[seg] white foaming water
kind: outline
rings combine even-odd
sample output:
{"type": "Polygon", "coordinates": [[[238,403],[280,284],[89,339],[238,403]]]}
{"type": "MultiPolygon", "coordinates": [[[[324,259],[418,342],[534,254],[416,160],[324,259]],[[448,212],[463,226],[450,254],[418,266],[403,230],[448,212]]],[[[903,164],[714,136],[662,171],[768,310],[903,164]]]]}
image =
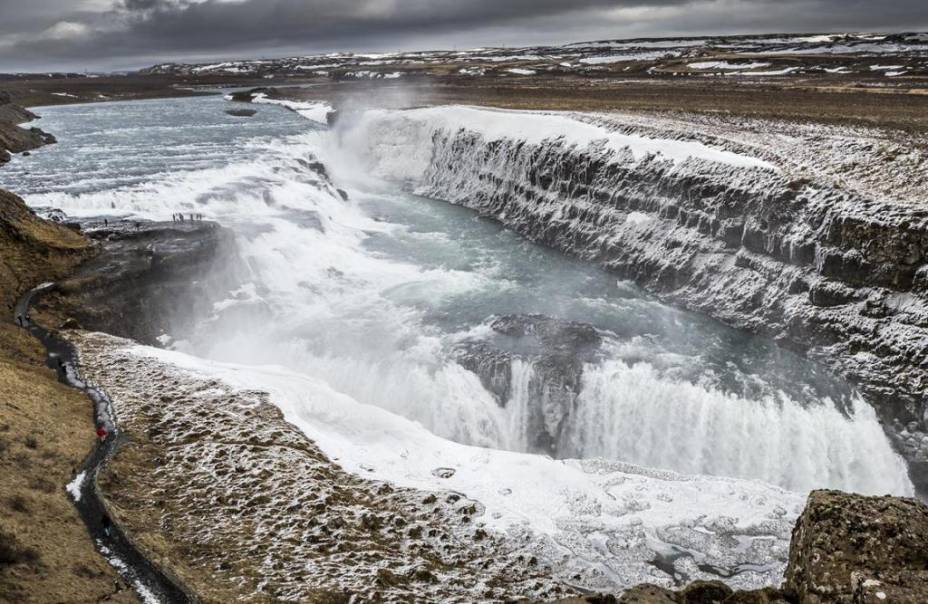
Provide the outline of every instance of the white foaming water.
{"type": "Polygon", "coordinates": [[[803,407],[787,397],[747,400],[698,385],[665,380],[647,362],[630,366],[620,361],[610,361],[586,368],[576,416],[570,429],[571,455],[624,460],[650,467],[670,467],[682,472],[756,478],[802,492],[830,483],[848,491],[906,493],[911,490],[903,460],[890,449],[872,408],[856,397],[853,402],[853,414],[847,418],[829,401],[803,407]]]}
{"type": "MultiPolygon", "coordinates": [[[[16,163],[9,187],[26,194],[30,205],[60,207],[72,215],[128,215],[167,220],[174,212],[199,212],[234,229],[251,282],[215,306],[215,315],[195,334],[171,334],[182,350],[212,359],[249,365],[277,364],[318,381],[356,401],[378,407],[419,423],[434,434],[469,445],[527,451],[531,382],[536,373],[530,362],[516,359],[511,366],[512,396],[503,409],[475,375],[453,361],[448,350],[467,336],[487,331],[483,326],[491,315],[531,313],[591,322],[609,338],[623,341],[635,336],[645,343],[635,359],[611,358],[586,366],[577,408],[568,425],[571,454],[602,457],[689,473],[755,478],[795,490],[829,487],[873,493],[913,491],[900,458],[893,453],[870,408],[857,402],[846,417],[829,400],[801,404],[785,396],[774,398],[737,396],[694,378],[693,374],[731,374],[763,382],[773,377],[739,365],[745,356],[773,354],[760,343],[649,300],[602,272],[531,245],[461,209],[402,194],[375,180],[341,178],[357,169],[354,140],[319,131],[283,136],[300,130],[299,117],[278,107],[262,106],[253,124],[219,116],[222,101],[192,99],[154,103],[154,107],[187,110],[193,124],[209,122],[209,142],[192,142],[184,116],[154,117],[125,104],[45,111],[49,130],[59,133],[62,143],[36,153],[28,171],[16,163]],[[163,155],[150,142],[130,138],[111,148],[109,138],[92,138],[101,121],[124,119],[141,131],[155,117],[168,121],[158,129],[163,155]],[[321,159],[350,190],[347,202],[302,160],[321,159]],[[89,158],[74,152],[92,139],[89,158]],[[85,181],[80,176],[92,167],[107,165],[85,181]],[[193,147],[172,156],[170,150],[181,142],[193,147]],[[132,179],[122,179],[125,165],[136,165],[132,179]],[[255,130],[241,141],[242,127],[255,130]],[[60,175],[65,166],[74,177],[60,175]]],[[[364,152],[395,153],[378,167],[408,177],[406,148],[381,146],[364,152]]],[[[498,136],[506,126],[496,118],[491,131],[498,136]]],[[[800,370],[805,363],[791,361],[784,371],[800,370]]],[[[548,133],[564,122],[545,121],[548,133]]],[[[428,136],[428,122],[414,136],[428,136]]]]}
{"type": "Polygon", "coordinates": [[[517,451],[529,451],[529,443],[532,436],[529,432],[529,411],[532,403],[531,396],[530,384],[535,376],[534,366],[529,362],[518,359],[511,362],[511,376],[512,392],[506,407],[508,443],[506,448],[517,451]]]}

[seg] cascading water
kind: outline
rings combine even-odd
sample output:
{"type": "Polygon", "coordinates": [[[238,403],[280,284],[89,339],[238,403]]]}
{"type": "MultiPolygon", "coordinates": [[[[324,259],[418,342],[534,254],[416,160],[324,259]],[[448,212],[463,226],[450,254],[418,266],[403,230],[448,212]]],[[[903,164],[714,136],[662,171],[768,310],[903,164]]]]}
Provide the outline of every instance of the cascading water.
{"type": "MultiPolygon", "coordinates": [[[[670,309],[604,272],[525,241],[464,209],[402,193],[385,183],[357,177],[357,134],[324,132],[281,107],[265,107],[249,122],[223,115],[220,98],[210,98],[44,109],[45,126],[63,141],[3,170],[0,184],[23,194],[34,207],[54,206],[76,215],[129,215],[168,220],[173,212],[199,212],[236,230],[250,280],[220,304],[196,333],[171,333],[177,349],[218,360],[257,365],[277,364],[323,381],[341,393],[419,422],[439,436],[469,444],[522,451],[539,450],[538,431],[547,431],[544,451],[561,457],[602,457],[685,472],[755,478],[796,490],[827,486],[872,493],[911,493],[903,461],[893,453],[871,409],[797,357],[696,316],[670,309]],[[492,327],[494,317],[546,317],[590,326],[599,338],[580,363],[561,340],[499,332],[492,327]],[[506,397],[491,391],[481,377],[455,360],[461,345],[487,342],[508,364],[506,397]],[[336,192],[335,185],[349,189],[348,202],[336,192]]],[[[390,154],[377,167],[400,178],[411,176],[405,150],[427,131],[380,133],[395,145],[366,146],[364,153],[390,154]]]]}
{"type": "Polygon", "coordinates": [[[898,456],[884,445],[885,438],[872,409],[855,397],[850,418],[842,414],[830,400],[803,406],[785,396],[770,396],[748,401],[715,389],[662,379],[652,366],[642,363],[630,366],[616,360],[587,368],[574,422],[569,431],[570,448],[565,455],[621,459],[653,467],[670,467],[683,472],[755,478],[802,492],[826,484],[839,484],[852,491],[868,491],[881,484],[889,491],[902,492],[907,489],[898,456]],[[888,476],[880,468],[893,468],[888,476]]]}

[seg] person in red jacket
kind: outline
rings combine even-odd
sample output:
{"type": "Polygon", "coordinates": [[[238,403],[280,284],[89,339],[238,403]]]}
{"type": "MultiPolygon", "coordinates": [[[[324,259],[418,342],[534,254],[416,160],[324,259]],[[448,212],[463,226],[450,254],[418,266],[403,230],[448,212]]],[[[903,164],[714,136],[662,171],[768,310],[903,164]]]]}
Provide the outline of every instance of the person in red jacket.
{"type": "Polygon", "coordinates": [[[98,423],[96,430],[96,434],[99,440],[102,441],[107,437],[107,431],[103,423],[98,423]]]}

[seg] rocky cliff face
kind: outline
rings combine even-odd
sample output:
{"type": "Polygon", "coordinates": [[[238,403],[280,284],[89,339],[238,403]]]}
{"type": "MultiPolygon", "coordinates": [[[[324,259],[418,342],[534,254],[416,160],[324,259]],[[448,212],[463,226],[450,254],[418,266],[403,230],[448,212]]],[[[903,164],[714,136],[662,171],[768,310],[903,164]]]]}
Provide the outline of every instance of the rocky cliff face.
{"type": "Polygon", "coordinates": [[[11,103],[9,95],[0,90],[0,165],[7,162],[11,159],[10,153],[19,153],[37,148],[43,145],[56,142],[55,137],[35,127],[28,129],[21,128],[17,125],[37,119],[36,115],[30,111],[11,103]]]}
{"type": "Polygon", "coordinates": [[[52,312],[56,317],[68,317],[84,328],[128,337],[149,345],[159,345],[158,338],[167,331],[183,334],[195,328],[197,321],[209,316],[214,301],[220,299],[235,287],[235,272],[229,270],[237,256],[232,233],[212,222],[157,223],[120,221],[105,226],[98,223],[87,224],[86,234],[97,244],[99,253],[67,279],[60,282],[56,291],[43,297],[39,309],[52,312]]]}
{"type": "Polygon", "coordinates": [[[815,491],[811,496],[793,531],[785,584],[803,603],[833,602],[863,604],[882,602],[928,602],[928,507],[913,499],[888,497],[862,497],[836,491],[815,491]]]}
{"type": "Polygon", "coordinates": [[[486,389],[495,396],[500,405],[505,406],[525,403],[527,418],[525,428],[527,449],[555,456],[569,454],[564,442],[566,420],[575,407],[581,388],[583,365],[593,359],[601,343],[601,337],[591,325],[555,319],[541,315],[508,315],[494,319],[489,325],[497,337],[492,341],[464,341],[455,352],[455,358],[462,366],[477,374],[486,389]],[[520,369],[524,369],[525,375],[518,375],[520,369]]]}
{"type": "MultiPolygon", "coordinates": [[[[580,141],[569,128],[545,138],[517,125],[475,125],[431,118],[418,120],[413,116],[383,118],[365,133],[395,153],[389,159],[378,158],[378,170],[407,179],[420,193],[472,208],[533,240],[599,264],[678,305],[767,336],[804,352],[855,382],[876,408],[899,449],[909,460],[914,481],[923,489],[928,482],[928,445],[925,395],[928,379],[928,210],[924,206],[877,199],[812,178],[799,178],[777,165],[745,166],[707,150],[683,159],[667,152],[641,153],[597,140],[580,141]],[[408,145],[421,164],[409,172],[396,169],[397,149],[408,145]],[[387,124],[396,132],[414,132],[381,142],[387,124]],[[425,148],[417,151],[410,141],[416,141],[425,148]]],[[[693,134],[661,132],[663,146],[692,144],[693,134]]],[[[640,136],[634,128],[624,128],[623,135],[640,136]]],[[[570,128],[589,128],[576,120],[570,128]]]]}

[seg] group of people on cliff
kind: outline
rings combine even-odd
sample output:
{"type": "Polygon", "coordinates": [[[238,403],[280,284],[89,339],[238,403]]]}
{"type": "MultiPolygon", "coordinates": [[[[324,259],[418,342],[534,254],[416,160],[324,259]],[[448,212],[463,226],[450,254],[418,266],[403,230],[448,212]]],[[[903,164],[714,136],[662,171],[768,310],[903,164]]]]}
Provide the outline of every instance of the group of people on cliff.
{"type": "Polygon", "coordinates": [[[185,215],[182,213],[177,213],[172,215],[172,219],[174,222],[197,221],[202,221],[204,218],[202,214],[196,213],[190,213],[189,218],[185,218],[185,215]]]}

